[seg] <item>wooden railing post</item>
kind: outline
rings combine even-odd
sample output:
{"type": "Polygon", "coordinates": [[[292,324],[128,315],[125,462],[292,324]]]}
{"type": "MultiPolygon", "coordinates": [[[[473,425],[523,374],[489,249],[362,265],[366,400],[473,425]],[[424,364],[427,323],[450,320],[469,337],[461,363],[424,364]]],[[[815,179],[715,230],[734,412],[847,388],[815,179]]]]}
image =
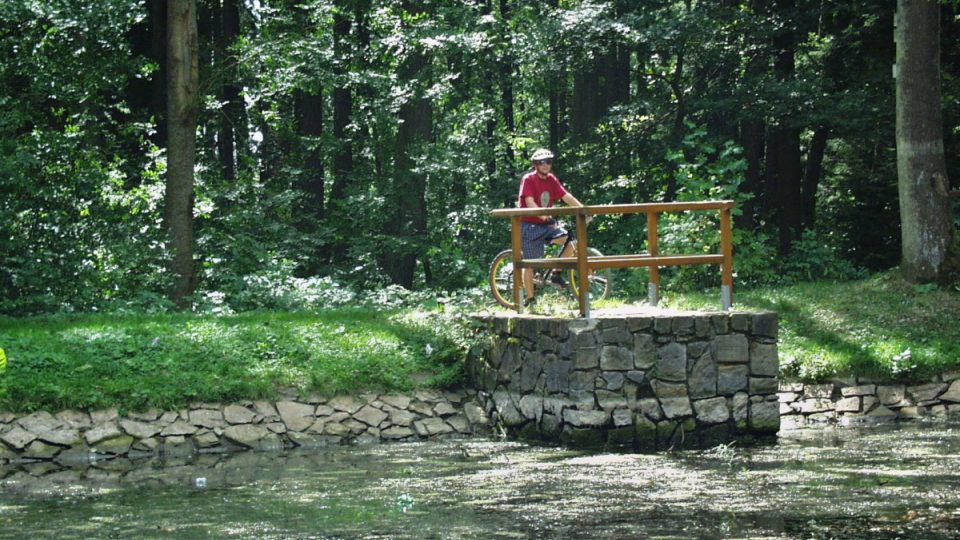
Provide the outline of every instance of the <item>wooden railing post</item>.
{"type": "Polygon", "coordinates": [[[517,307],[517,314],[522,312],[521,290],[523,281],[523,271],[520,267],[520,262],[522,259],[521,248],[522,244],[521,225],[521,216],[513,216],[511,222],[511,238],[513,269],[513,302],[517,307]]]}
{"type": "Polygon", "coordinates": [[[579,293],[578,297],[581,316],[585,318],[590,318],[589,278],[588,261],[588,246],[586,220],[586,214],[580,211],[576,216],[577,260],[579,293]]]}
{"type": "Polygon", "coordinates": [[[732,230],[731,207],[730,206],[720,209],[721,247],[721,252],[723,257],[723,261],[721,265],[721,301],[723,310],[726,311],[732,309],[733,295],[733,279],[732,230]]]}
{"type": "MultiPolygon", "coordinates": [[[[648,253],[650,257],[658,257],[658,214],[654,211],[647,211],[647,243],[648,253]]],[[[648,289],[648,303],[652,306],[658,305],[660,280],[659,270],[657,265],[649,266],[648,289]]]]}

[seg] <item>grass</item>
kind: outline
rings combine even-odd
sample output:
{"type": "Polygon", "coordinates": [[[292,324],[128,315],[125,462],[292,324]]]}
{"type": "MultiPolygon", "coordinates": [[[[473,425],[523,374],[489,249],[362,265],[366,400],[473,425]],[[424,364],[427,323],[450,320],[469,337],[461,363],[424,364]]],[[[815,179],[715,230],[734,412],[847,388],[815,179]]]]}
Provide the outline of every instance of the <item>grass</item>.
{"type": "Polygon", "coordinates": [[[5,349],[9,364],[0,376],[0,411],[57,410],[67,408],[90,409],[112,407],[129,410],[178,408],[195,401],[225,401],[276,397],[281,389],[293,388],[304,394],[312,392],[329,395],[342,392],[404,391],[419,387],[443,387],[456,382],[462,374],[460,349],[431,317],[410,311],[380,311],[369,309],[337,309],[314,313],[252,313],[234,316],[176,314],[140,316],[83,315],[0,320],[0,348],[5,349]]]}
{"type": "MultiPolygon", "coordinates": [[[[407,391],[421,387],[448,387],[463,380],[463,356],[470,343],[457,319],[474,307],[446,308],[434,305],[403,308],[332,308],[317,312],[259,312],[230,316],[191,314],[143,315],[79,315],[13,319],[0,317],[0,348],[5,349],[9,365],[0,372],[0,412],[117,407],[122,410],[175,409],[197,401],[223,402],[277,397],[283,389],[326,395],[372,391],[407,391]]],[[[814,381],[859,374],[882,381],[924,382],[937,373],[960,368],[960,291],[907,285],[894,273],[883,273],[864,280],[839,283],[810,283],[735,292],[736,310],[773,310],[780,314],[779,348],[783,377],[814,381]]],[[[717,310],[719,290],[699,294],[679,294],[666,290],[663,307],[717,310]]],[[[573,300],[558,293],[539,298],[537,313],[575,317],[573,300]]],[[[596,308],[624,305],[622,298],[595,303],[596,308]]]]}
{"type": "MultiPolygon", "coordinates": [[[[915,286],[904,283],[896,272],[886,272],[863,280],[835,283],[810,283],[735,292],[735,310],[767,309],[778,312],[780,317],[779,349],[782,375],[807,381],[823,381],[831,378],[858,375],[884,381],[927,382],[932,377],[947,370],[960,368],[960,291],[937,288],[931,285],[915,286]]],[[[717,309],[719,291],[709,294],[671,294],[663,301],[666,307],[686,309],[717,309]]]]}

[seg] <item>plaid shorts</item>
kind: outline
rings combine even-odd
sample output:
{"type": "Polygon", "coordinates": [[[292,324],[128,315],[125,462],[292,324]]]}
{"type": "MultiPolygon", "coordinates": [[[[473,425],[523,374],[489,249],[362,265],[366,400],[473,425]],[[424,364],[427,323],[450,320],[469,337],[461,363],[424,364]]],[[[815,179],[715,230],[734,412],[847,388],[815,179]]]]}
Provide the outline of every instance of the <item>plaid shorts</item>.
{"type": "Polygon", "coordinates": [[[545,251],[544,246],[556,239],[567,236],[568,232],[563,228],[552,225],[537,223],[521,222],[522,252],[523,259],[532,259],[543,258],[545,251]]]}

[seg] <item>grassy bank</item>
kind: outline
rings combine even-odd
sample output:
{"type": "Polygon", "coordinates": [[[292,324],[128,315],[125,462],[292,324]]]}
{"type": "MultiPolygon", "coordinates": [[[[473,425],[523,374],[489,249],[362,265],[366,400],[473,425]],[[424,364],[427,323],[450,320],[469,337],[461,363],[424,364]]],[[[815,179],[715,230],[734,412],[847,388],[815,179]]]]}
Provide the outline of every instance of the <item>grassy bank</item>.
{"type": "MultiPolygon", "coordinates": [[[[925,382],[932,376],[947,370],[960,368],[960,291],[941,289],[931,285],[914,286],[904,283],[895,272],[889,272],[858,281],[835,283],[807,283],[790,286],[736,292],[735,309],[766,309],[778,312],[780,317],[779,349],[782,375],[810,381],[821,381],[836,376],[863,375],[885,381],[925,382]]],[[[692,309],[717,309],[719,290],[708,294],[668,295],[663,304],[669,307],[692,309]]]]}
{"type": "MultiPolygon", "coordinates": [[[[463,378],[462,361],[466,339],[453,322],[457,315],[434,303],[427,308],[332,308],[310,313],[265,312],[226,316],[187,314],[151,315],[84,315],[0,320],[0,348],[5,349],[10,363],[0,374],[0,411],[18,411],[116,407],[127,410],[178,408],[195,401],[227,401],[276,397],[281,389],[293,388],[303,394],[378,391],[407,391],[420,387],[445,387],[463,378]]],[[[836,376],[863,375],[886,381],[922,382],[944,371],[960,368],[960,291],[906,285],[892,272],[853,282],[805,284],[736,292],[736,309],[777,311],[780,316],[780,354],[783,376],[820,382],[836,376]]],[[[665,291],[664,307],[717,310],[719,290],[700,294],[678,294],[665,291]]],[[[571,301],[558,299],[557,312],[570,317],[571,301]]],[[[461,308],[464,312],[477,308],[466,303],[461,308]]]]}
{"type": "Polygon", "coordinates": [[[330,394],[370,390],[403,391],[419,387],[441,387],[455,382],[462,374],[458,348],[436,322],[410,311],[381,311],[369,309],[336,309],[315,313],[255,313],[233,316],[193,315],[188,314],[137,316],[89,315],[0,320],[0,345],[9,357],[8,366],[0,376],[0,411],[18,411],[116,407],[127,410],[178,408],[195,401],[223,401],[276,397],[278,389],[295,388],[304,393],[330,394]]]}

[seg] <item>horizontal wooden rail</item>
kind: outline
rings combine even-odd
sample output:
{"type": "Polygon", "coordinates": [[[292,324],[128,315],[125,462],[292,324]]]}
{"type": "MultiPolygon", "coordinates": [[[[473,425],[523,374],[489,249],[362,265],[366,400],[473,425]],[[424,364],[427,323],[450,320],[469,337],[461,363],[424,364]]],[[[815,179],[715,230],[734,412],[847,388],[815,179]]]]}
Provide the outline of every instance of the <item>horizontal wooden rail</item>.
{"type": "MultiPolygon", "coordinates": [[[[491,210],[492,217],[510,218],[512,223],[511,239],[514,269],[519,270],[526,268],[548,268],[571,269],[578,271],[579,304],[582,317],[589,317],[588,275],[590,270],[614,268],[649,267],[648,300],[655,306],[659,297],[659,267],[701,264],[719,264],[721,268],[721,291],[722,305],[725,310],[732,308],[732,289],[733,283],[732,262],[732,226],[731,211],[734,205],[732,200],[603,205],[576,207],[548,208],[510,208],[491,210]],[[658,245],[658,214],[665,212],[704,211],[708,210],[720,210],[721,254],[674,255],[660,255],[658,245]],[[648,237],[648,254],[587,256],[587,236],[586,219],[591,216],[613,214],[632,214],[643,213],[647,215],[648,237]],[[521,255],[521,218],[525,216],[574,216],[578,243],[577,256],[546,259],[523,259],[521,255]]],[[[520,294],[522,279],[519,274],[513,278],[513,300],[519,313],[521,308],[520,294]]]]}

